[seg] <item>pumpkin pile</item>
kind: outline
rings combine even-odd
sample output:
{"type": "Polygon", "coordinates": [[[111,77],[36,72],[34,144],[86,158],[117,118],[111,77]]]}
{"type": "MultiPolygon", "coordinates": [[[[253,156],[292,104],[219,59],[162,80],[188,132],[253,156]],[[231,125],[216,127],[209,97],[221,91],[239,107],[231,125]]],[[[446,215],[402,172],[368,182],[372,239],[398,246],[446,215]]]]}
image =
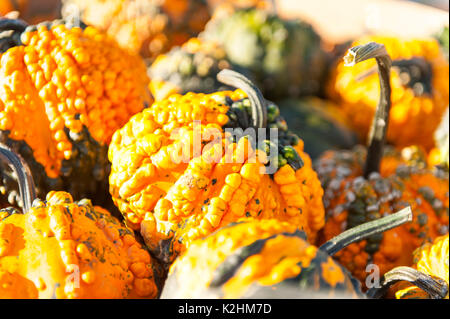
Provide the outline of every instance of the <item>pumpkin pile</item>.
{"type": "Polygon", "coordinates": [[[188,299],[192,298],[243,299],[264,298],[449,299],[449,90],[448,27],[425,38],[405,38],[387,34],[373,34],[332,45],[305,19],[286,19],[277,12],[277,0],[62,0],[49,11],[47,0],[37,10],[35,2],[21,1],[0,1],[0,299],[188,299]]]}
{"type": "MultiPolygon", "coordinates": [[[[38,195],[43,196],[51,190],[66,190],[76,198],[93,197],[103,203],[108,193],[107,177],[109,173],[109,164],[107,160],[107,148],[113,132],[127,122],[130,116],[141,110],[151,102],[147,87],[148,83],[144,63],[140,57],[126,53],[113,41],[101,32],[90,26],[82,28],[57,20],[37,26],[29,26],[22,20],[0,19],[1,30],[13,32],[0,38],[1,52],[0,83],[0,142],[10,147],[22,156],[30,166],[38,188],[38,195]]],[[[0,164],[0,191],[10,204],[20,204],[12,173],[4,165],[0,164]]]]}

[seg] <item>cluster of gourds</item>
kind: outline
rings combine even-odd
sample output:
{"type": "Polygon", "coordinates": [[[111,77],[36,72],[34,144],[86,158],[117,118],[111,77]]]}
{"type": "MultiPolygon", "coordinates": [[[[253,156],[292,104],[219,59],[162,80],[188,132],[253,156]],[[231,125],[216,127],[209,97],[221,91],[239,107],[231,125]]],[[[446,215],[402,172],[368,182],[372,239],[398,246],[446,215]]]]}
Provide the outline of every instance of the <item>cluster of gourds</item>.
{"type": "MultiPolygon", "coordinates": [[[[282,19],[277,15],[275,1],[99,0],[86,1],[64,0],[60,19],[33,25],[10,16],[0,18],[0,298],[449,298],[449,234],[448,101],[449,97],[448,28],[437,38],[406,40],[394,37],[372,36],[356,40],[343,58],[340,50],[326,50],[322,40],[309,23],[282,19]],[[374,264],[380,277],[375,285],[367,279],[374,264]]],[[[0,11],[23,10],[28,1],[8,2],[0,11]]]]}

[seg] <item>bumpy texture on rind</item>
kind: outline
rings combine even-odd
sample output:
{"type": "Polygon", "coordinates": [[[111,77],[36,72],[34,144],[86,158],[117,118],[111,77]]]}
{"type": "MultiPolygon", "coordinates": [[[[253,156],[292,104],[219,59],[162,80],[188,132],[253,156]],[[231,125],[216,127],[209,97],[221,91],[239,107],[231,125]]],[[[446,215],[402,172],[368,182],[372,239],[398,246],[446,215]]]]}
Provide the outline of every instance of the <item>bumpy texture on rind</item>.
{"type": "MultiPolygon", "coordinates": [[[[433,134],[440,122],[449,100],[449,64],[439,46],[438,42],[433,39],[416,39],[406,40],[393,37],[369,36],[360,39],[352,44],[351,47],[372,42],[383,43],[393,62],[391,73],[392,99],[387,140],[393,144],[402,147],[415,144],[423,146],[428,150],[434,146],[433,134]]],[[[372,59],[351,67],[345,66],[344,61],[340,61],[334,69],[328,84],[328,95],[342,107],[351,124],[360,135],[361,140],[365,141],[373,118],[378,101],[380,86],[375,66],[376,62],[372,59]]]]}
{"type": "Polygon", "coordinates": [[[195,239],[203,237],[243,216],[259,218],[275,218],[288,221],[306,232],[310,241],[314,240],[316,232],[324,225],[322,197],[323,192],[309,157],[303,150],[303,142],[288,132],[285,121],[280,117],[278,107],[270,107],[268,127],[279,128],[278,142],[280,147],[289,151],[275,158],[275,174],[265,174],[267,157],[266,151],[252,147],[249,138],[232,138],[224,129],[228,127],[243,127],[238,122],[249,116],[246,110],[250,103],[242,90],[204,94],[189,93],[183,96],[176,94],[165,100],[154,103],[151,107],[136,115],[121,129],[114,134],[108,153],[112,165],[110,179],[110,191],[115,203],[131,227],[140,230],[148,246],[155,256],[169,263],[195,239]],[[292,158],[297,156],[299,167],[291,166],[292,158]],[[199,150],[193,150],[194,138],[198,141],[199,150]],[[194,121],[200,121],[200,125],[194,129],[194,121]],[[182,156],[183,147],[190,152],[182,156]],[[237,110],[241,116],[236,118],[237,110]]]}
{"type": "Polygon", "coordinates": [[[244,219],[223,228],[205,238],[194,242],[183,255],[179,257],[171,267],[169,276],[161,296],[163,298],[336,298],[361,297],[360,286],[348,273],[345,269],[325,253],[305,241],[305,234],[299,231],[294,225],[276,220],[248,220],[244,219]]]}
{"type": "Polygon", "coordinates": [[[132,231],[123,225],[106,210],[99,207],[94,207],[89,200],[73,201],[69,193],[61,192],[49,192],[45,202],[36,199],[32,209],[24,215],[15,210],[0,210],[3,219],[0,222],[0,280],[2,284],[0,290],[0,298],[16,297],[23,298],[152,298],[158,297],[161,271],[158,265],[136,240],[132,231]]]}
{"type": "Polygon", "coordinates": [[[381,175],[373,172],[368,179],[361,178],[366,152],[362,146],[352,151],[327,152],[317,162],[315,166],[320,180],[324,188],[324,204],[326,212],[326,223],[323,229],[318,243],[322,243],[345,230],[368,221],[379,218],[386,214],[391,214],[407,206],[411,206],[414,221],[363,241],[352,244],[336,254],[337,260],[349,270],[355,277],[363,281],[367,277],[366,266],[372,262],[379,267],[380,275],[397,266],[409,266],[412,262],[412,252],[424,243],[431,242],[438,237],[449,232],[449,184],[448,174],[441,170],[434,170],[410,164],[398,154],[387,154],[383,159],[381,165],[381,175]]]}
{"type": "Polygon", "coordinates": [[[179,45],[201,32],[210,17],[208,8],[204,0],[93,0],[89,1],[81,0],[64,0],[63,16],[70,16],[79,13],[82,20],[89,24],[107,32],[124,48],[133,53],[139,53],[143,56],[152,59],[174,46],[179,45]]]}
{"type": "MultiPolygon", "coordinates": [[[[430,276],[444,280],[448,285],[449,281],[449,234],[436,238],[433,243],[426,243],[415,251],[414,252],[414,261],[413,268],[430,276]]],[[[428,294],[421,289],[410,284],[405,284],[401,283],[397,288],[395,295],[397,299],[424,299],[428,298],[428,294]]],[[[449,299],[449,294],[447,293],[446,299],[449,299]]]]}
{"type": "MultiPolygon", "coordinates": [[[[0,82],[0,141],[19,153],[32,168],[33,176],[37,184],[39,196],[44,196],[49,190],[68,190],[77,199],[98,194],[107,189],[106,177],[109,173],[109,166],[107,160],[107,146],[114,131],[126,123],[130,116],[142,110],[145,103],[151,103],[147,87],[148,81],[144,64],[141,58],[126,53],[105,35],[91,27],[83,29],[77,27],[71,28],[63,24],[50,23],[33,27],[21,34],[22,45],[11,48],[1,55],[0,82]]],[[[1,170],[0,191],[7,196],[16,188],[10,189],[11,172],[0,164],[1,170]]]]}

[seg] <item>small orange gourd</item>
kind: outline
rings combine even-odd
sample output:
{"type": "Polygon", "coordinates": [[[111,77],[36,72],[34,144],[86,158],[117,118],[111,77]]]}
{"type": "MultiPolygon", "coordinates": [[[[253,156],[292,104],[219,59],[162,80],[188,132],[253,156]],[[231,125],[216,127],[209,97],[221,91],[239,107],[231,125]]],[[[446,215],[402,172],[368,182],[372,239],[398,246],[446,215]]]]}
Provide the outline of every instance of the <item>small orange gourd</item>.
{"type": "Polygon", "coordinates": [[[190,93],[183,95],[175,94],[166,99],[154,103],[151,107],[136,115],[121,129],[114,134],[109,150],[109,159],[112,164],[110,179],[110,191],[114,201],[130,226],[134,229],[140,230],[150,250],[168,264],[195,239],[201,238],[226,225],[244,216],[261,219],[272,218],[288,221],[305,231],[309,240],[313,240],[317,232],[323,225],[322,189],[309,157],[303,150],[303,143],[298,137],[290,133],[276,106],[265,100],[257,87],[237,72],[225,70],[218,74],[225,84],[242,88],[242,90],[217,92],[212,94],[190,93]],[[270,137],[270,128],[277,129],[278,137],[270,137]],[[258,138],[254,127],[267,134],[258,138]]]}
{"type": "Polygon", "coordinates": [[[24,204],[23,213],[13,208],[0,209],[0,298],[100,298],[104,299],[115,298],[156,298],[159,293],[161,270],[148,253],[136,240],[133,233],[103,208],[92,205],[91,201],[86,199],[74,202],[71,195],[65,192],[48,192],[45,201],[34,199],[34,187],[31,175],[18,156],[0,144],[0,159],[12,165],[19,181],[24,204]]]}

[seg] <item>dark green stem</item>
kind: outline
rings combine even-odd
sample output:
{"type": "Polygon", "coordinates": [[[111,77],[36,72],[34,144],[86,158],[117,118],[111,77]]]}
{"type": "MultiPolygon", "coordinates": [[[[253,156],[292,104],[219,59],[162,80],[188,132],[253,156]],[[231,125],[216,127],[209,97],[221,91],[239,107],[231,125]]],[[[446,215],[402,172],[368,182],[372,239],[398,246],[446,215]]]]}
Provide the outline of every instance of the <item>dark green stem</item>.
{"type": "Polygon", "coordinates": [[[384,45],[373,42],[367,44],[354,47],[350,49],[344,59],[345,65],[352,66],[360,62],[373,58],[375,58],[377,63],[380,82],[380,96],[373,121],[369,132],[368,149],[364,170],[364,177],[368,177],[373,172],[379,172],[380,163],[382,158],[386,135],[389,119],[389,115],[391,107],[391,96],[390,73],[392,62],[390,57],[385,49],[384,45]]]}
{"type": "Polygon", "coordinates": [[[237,72],[227,69],[225,69],[217,74],[218,81],[229,86],[237,88],[243,90],[247,95],[250,101],[252,110],[252,114],[253,126],[256,128],[263,128],[267,127],[267,108],[266,101],[264,97],[258,87],[254,84],[247,78],[241,74],[237,72]]]}
{"type": "Polygon", "coordinates": [[[29,211],[36,196],[36,192],[34,182],[29,168],[25,162],[15,153],[6,146],[1,144],[0,145],[0,160],[5,162],[12,168],[18,179],[18,182],[20,194],[23,204],[25,213],[29,211]]]}
{"type": "Polygon", "coordinates": [[[407,281],[423,290],[429,295],[431,299],[444,299],[448,293],[448,285],[443,279],[435,279],[428,275],[410,267],[402,267],[404,266],[395,268],[384,275],[380,284],[380,287],[369,289],[366,293],[367,298],[373,298],[378,299],[383,297],[387,292],[391,286],[400,281],[407,281]]]}
{"type": "Polygon", "coordinates": [[[408,222],[412,221],[413,216],[412,214],[411,207],[408,206],[400,211],[391,215],[369,222],[360,225],[352,228],[331,239],[322,245],[320,249],[324,251],[331,256],[351,244],[365,239],[375,234],[379,234],[408,222]]]}

